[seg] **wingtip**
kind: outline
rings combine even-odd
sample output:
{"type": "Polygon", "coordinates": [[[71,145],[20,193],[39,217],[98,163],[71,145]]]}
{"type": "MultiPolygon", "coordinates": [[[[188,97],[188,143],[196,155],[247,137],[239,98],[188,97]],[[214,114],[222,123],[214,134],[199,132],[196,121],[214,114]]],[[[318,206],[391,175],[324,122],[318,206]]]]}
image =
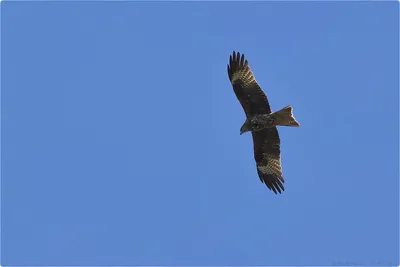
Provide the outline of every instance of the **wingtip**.
{"type": "Polygon", "coordinates": [[[230,54],[231,58],[233,56],[234,61],[239,60],[240,60],[241,55],[243,58],[244,56],[244,54],[239,52],[236,52],[234,49],[231,55],[230,54]]]}
{"type": "Polygon", "coordinates": [[[245,55],[244,53],[236,52],[235,49],[231,55],[230,54],[229,61],[229,65],[236,64],[241,67],[245,67],[248,66],[248,61],[245,57],[245,55]]]}
{"type": "Polygon", "coordinates": [[[264,177],[259,177],[261,178],[261,182],[264,183],[269,190],[276,194],[282,194],[285,190],[283,183],[285,182],[283,177],[278,177],[266,176],[262,176],[264,177]]]}
{"type": "Polygon", "coordinates": [[[247,68],[248,68],[248,71],[250,71],[247,59],[245,59],[245,55],[240,53],[240,52],[233,51],[229,58],[228,71],[229,79],[233,79],[232,78],[236,72],[243,70],[247,68]]]}

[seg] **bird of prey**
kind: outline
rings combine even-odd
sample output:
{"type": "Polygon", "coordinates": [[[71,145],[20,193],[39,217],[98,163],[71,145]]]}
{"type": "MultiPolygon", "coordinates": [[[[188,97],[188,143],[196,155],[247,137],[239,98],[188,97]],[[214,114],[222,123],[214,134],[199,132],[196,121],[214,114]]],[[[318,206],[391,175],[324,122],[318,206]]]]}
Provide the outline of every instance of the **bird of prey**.
{"type": "Polygon", "coordinates": [[[298,127],[300,126],[292,114],[292,108],[290,105],[276,112],[272,112],[267,97],[258,84],[248,64],[248,61],[244,59],[244,54],[237,53],[234,51],[230,58],[227,68],[228,75],[234,92],[240,103],[246,115],[246,120],[240,130],[240,134],[251,131],[253,139],[254,158],[255,158],[258,175],[261,181],[271,190],[276,194],[284,191],[281,161],[280,154],[280,138],[278,133],[277,126],[287,126],[298,127]]]}

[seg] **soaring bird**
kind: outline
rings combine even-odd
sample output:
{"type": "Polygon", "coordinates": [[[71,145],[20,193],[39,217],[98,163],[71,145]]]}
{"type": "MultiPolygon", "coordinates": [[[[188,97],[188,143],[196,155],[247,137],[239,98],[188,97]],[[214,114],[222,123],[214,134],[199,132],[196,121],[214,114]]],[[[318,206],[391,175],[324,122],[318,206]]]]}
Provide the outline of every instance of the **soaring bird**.
{"type": "Polygon", "coordinates": [[[282,173],[280,143],[280,138],[278,133],[277,126],[285,126],[298,127],[300,126],[292,114],[292,108],[290,105],[276,112],[272,112],[267,97],[257,82],[243,54],[237,53],[234,51],[230,58],[227,68],[228,75],[234,92],[240,103],[246,115],[246,120],[240,130],[240,134],[251,131],[253,139],[254,156],[256,163],[257,172],[260,179],[266,186],[276,194],[284,191],[283,183],[285,182],[282,173]]]}

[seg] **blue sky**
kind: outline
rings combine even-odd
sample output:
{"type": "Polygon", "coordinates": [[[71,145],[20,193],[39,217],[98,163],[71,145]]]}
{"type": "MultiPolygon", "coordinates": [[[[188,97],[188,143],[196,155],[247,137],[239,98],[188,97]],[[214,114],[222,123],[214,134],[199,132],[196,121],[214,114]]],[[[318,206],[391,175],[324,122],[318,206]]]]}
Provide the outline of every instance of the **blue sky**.
{"type": "Polygon", "coordinates": [[[167,3],[103,2],[14,2],[1,4],[2,40],[2,232],[1,265],[350,265],[398,265],[398,201],[399,68],[398,3],[317,3],[171,2],[167,3]],[[301,128],[280,128],[283,172],[286,191],[281,195],[274,195],[257,178],[251,134],[238,135],[245,116],[228,80],[226,66],[233,50],[244,53],[257,80],[268,96],[273,111],[291,104],[301,128]]]}

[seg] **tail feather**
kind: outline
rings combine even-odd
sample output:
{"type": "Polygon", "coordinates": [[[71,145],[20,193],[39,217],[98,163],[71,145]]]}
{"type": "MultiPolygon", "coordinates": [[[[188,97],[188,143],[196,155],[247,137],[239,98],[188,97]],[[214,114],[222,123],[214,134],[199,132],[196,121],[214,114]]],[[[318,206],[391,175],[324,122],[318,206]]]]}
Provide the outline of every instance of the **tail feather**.
{"type": "Polygon", "coordinates": [[[275,118],[275,124],[278,126],[284,126],[299,127],[300,125],[296,120],[293,115],[293,110],[291,106],[289,105],[282,109],[273,113],[273,114],[275,118]]]}

